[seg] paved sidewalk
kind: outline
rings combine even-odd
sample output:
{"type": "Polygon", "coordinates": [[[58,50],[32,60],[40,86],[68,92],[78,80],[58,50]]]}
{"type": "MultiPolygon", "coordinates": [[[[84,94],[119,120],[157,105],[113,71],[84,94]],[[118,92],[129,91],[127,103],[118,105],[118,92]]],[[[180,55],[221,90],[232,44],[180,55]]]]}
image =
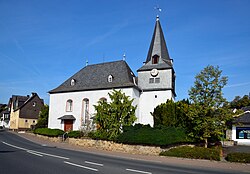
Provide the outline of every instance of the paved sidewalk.
{"type": "Polygon", "coordinates": [[[71,145],[70,144],[61,142],[59,143],[49,141],[45,141],[44,139],[39,138],[35,135],[30,133],[13,133],[24,138],[28,140],[39,144],[44,145],[55,147],[72,150],[80,151],[97,154],[113,156],[121,158],[126,158],[139,160],[150,161],[169,165],[182,164],[183,166],[190,167],[194,166],[202,168],[207,167],[205,168],[222,169],[229,169],[233,171],[249,172],[250,174],[250,164],[233,163],[222,161],[213,161],[205,160],[189,159],[181,158],[169,157],[159,156],[139,155],[129,154],[120,152],[108,151],[101,150],[94,148],[88,148],[79,146],[71,145]]]}

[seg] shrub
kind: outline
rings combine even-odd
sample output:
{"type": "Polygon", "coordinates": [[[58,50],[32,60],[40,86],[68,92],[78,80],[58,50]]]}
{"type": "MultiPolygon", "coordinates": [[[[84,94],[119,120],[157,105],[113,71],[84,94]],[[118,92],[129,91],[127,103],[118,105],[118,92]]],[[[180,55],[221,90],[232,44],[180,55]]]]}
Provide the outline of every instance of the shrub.
{"type": "Polygon", "coordinates": [[[245,153],[235,152],[233,153],[229,153],[226,158],[227,161],[234,162],[246,163],[250,163],[250,153],[245,153]]]}
{"type": "Polygon", "coordinates": [[[43,135],[51,137],[56,137],[60,136],[64,134],[64,131],[59,129],[42,128],[38,128],[34,130],[35,135],[36,134],[43,135]]]}
{"type": "Polygon", "coordinates": [[[68,133],[68,137],[71,138],[79,138],[83,136],[82,132],[80,131],[71,131],[68,133]]]}
{"type": "Polygon", "coordinates": [[[219,148],[211,148],[197,147],[183,146],[181,147],[173,148],[167,151],[161,152],[160,155],[165,156],[181,157],[185,158],[200,159],[204,159],[220,161],[220,153],[221,149],[219,148]]]}
{"type": "Polygon", "coordinates": [[[166,127],[162,127],[152,128],[148,125],[146,125],[136,124],[135,126],[125,127],[123,128],[124,132],[118,136],[117,141],[117,142],[121,143],[130,144],[153,145],[160,146],[166,146],[174,144],[178,144],[192,142],[192,140],[188,138],[183,128],[166,127]]]}

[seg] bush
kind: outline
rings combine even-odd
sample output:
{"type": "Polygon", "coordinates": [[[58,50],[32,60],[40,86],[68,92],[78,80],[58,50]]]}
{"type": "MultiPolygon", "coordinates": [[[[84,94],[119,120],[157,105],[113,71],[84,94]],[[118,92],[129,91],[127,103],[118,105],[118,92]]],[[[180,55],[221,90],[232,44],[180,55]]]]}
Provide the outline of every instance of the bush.
{"type": "Polygon", "coordinates": [[[166,146],[174,144],[178,144],[194,142],[186,135],[184,128],[164,127],[151,128],[149,125],[145,125],[137,124],[135,126],[125,127],[123,129],[123,133],[119,135],[116,141],[119,143],[132,144],[151,145],[162,146],[166,146]]]}
{"type": "Polygon", "coordinates": [[[211,148],[197,147],[183,146],[181,147],[173,148],[167,151],[159,153],[161,154],[159,155],[166,156],[181,157],[185,158],[198,159],[202,159],[213,160],[220,161],[220,153],[221,149],[219,148],[211,148]]]}
{"type": "Polygon", "coordinates": [[[42,128],[38,128],[34,130],[35,135],[36,134],[43,135],[51,137],[56,137],[60,136],[64,134],[64,131],[59,129],[42,128]]]}
{"type": "Polygon", "coordinates": [[[248,163],[250,163],[250,153],[242,153],[236,152],[234,153],[229,153],[226,158],[227,161],[232,162],[248,163]]]}
{"type": "Polygon", "coordinates": [[[71,138],[79,138],[83,136],[82,132],[80,131],[71,131],[68,133],[68,137],[71,138]]]}

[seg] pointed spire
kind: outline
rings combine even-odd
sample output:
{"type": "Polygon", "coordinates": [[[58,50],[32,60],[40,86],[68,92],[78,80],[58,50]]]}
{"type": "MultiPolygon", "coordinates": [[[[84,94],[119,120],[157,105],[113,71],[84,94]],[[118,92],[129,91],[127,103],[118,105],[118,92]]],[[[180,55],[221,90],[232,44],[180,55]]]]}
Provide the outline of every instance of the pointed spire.
{"type": "Polygon", "coordinates": [[[167,48],[166,43],[164,37],[164,36],[160,23],[159,17],[157,14],[156,21],[156,22],[153,35],[150,46],[147,57],[145,64],[146,62],[146,64],[151,61],[152,63],[152,57],[154,56],[158,56],[159,58],[159,63],[167,62],[167,63],[171,65],[171,61],[167,48]]]}

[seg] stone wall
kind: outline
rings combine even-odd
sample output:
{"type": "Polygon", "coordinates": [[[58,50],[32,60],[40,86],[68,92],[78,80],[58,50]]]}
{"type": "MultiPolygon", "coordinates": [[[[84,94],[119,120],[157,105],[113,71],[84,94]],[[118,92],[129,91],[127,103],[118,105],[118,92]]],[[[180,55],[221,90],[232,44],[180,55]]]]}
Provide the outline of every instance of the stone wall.
{"type": "Polygon", "coordinates": [[[160,155],[158,154],[164,150],[159,147],[150,146],[134,145],[121,144],[110,141],[97,140],[87,139],[79,139],[69,138],[68,141],[69,144],[81,146],[86,147],[92,147],[103,150],[112,151],[123,152],[133,154],[153,155],[160,155]]]}
{"type": "MultiPolygon", "coordinates": [[[[64,143],[85,147],[94,148],[102,150],[112,151],[128,153],[133,154],[153,155],[157,155],[164,150],[159,147],[151,146],[133,145],[121,144],[110,141],[97,140],[89,139],[88,138],[82,139],[68,138],[64,143]]],[[[53,142],[62,142],[62,138],[60,137],[49,137],[35,134],[36,137],[53,142]]]]}

